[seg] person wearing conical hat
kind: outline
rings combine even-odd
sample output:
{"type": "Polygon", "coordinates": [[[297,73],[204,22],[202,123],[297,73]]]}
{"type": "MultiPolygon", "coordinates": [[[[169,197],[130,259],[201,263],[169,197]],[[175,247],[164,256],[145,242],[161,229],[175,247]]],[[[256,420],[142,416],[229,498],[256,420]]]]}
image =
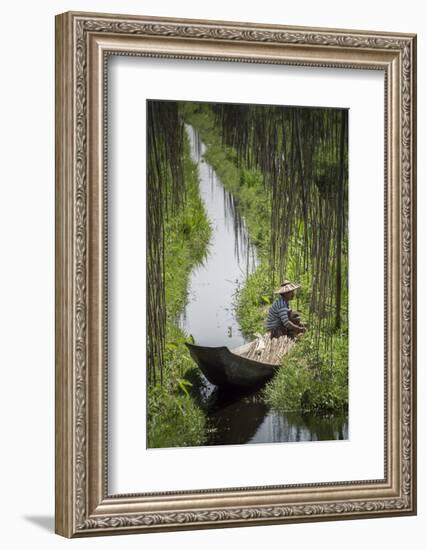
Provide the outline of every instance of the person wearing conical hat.
{"type": "Polygon", "coordinates": [[[302,285],[285,280],[275,292],[279,297],[272,305],[267,316],[266,327],[269,332],[271,338],[278,338],[281,336],[286,335],[294,337],[299,334],[305,332],[306,328],[300,324],[299,316],[291,311],[288,303],[295,297],[295,291],[302,285]]]}

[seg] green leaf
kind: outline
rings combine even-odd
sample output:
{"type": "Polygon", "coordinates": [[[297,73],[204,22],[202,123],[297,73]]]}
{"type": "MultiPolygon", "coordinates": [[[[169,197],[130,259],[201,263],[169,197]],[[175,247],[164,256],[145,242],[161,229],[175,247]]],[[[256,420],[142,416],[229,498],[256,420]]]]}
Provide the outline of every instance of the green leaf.
{"type": "Polygon", "coordinates": [[[166,346],[169,349],[176,349],[178,346],[178,344],[174,342],[169,342],[171,343],[167,343],[166,346]]]}
{"type": "Polygon", "coordinates": [[[187,397],[190,397],[187,387],[192,387],[192,383],[187,380],[179,378],[177,381],[179,388],[184,392],[187,397]]]}

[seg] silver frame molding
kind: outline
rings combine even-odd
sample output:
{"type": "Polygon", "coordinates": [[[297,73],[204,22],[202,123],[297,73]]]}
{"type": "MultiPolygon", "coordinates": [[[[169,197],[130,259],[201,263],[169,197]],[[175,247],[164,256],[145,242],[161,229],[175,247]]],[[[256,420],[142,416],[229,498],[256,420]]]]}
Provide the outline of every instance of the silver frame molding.
{"type": "Polygon", "coordinates": [[[204,21],[70,12],[56,16],[56,439],[56,533],[68,537],[271,524],[281,523],[408,515],[416,514],[416,105],[416,36],[411,34],[322,29],[216,21],[204,21]],[[361,68],[384,71],[385,79],[385,253],[385,334],[386,338],[385,385],[385,479],[354,482],[310,484],[122,495],[109,495],[107,486],[106,305],[106,213],[106,61],[109,55],[132,55],[234,62],[292,64],[303,66],[361,68]]]}

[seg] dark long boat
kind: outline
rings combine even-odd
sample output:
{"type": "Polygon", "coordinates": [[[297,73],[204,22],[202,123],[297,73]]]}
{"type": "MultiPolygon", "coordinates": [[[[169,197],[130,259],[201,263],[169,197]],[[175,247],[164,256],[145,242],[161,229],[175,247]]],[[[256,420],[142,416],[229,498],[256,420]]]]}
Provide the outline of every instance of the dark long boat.
{"type": "MultiPolygon", "coordinates": [[[[249,343],[230,351],[228,347],[224,346],[218,347],[207,347],[186,343],[192,357],[208,380],[213,384],[219,386],[237,386],[246,388],[260,386],[270,380],[280,367],[280,357],[276,356],[274,362],[263,362],[246,356],[254,346],[254,342],[249,343]]],[[[286,341],[280,346],[281,355],[287,352],[293,345],[293,341],[285,337],[286,341]]],[[[260,358],[267,354],[258,352],[260,358]]],[[[272,357],[270,352],[267,356],[272,357]]]]}

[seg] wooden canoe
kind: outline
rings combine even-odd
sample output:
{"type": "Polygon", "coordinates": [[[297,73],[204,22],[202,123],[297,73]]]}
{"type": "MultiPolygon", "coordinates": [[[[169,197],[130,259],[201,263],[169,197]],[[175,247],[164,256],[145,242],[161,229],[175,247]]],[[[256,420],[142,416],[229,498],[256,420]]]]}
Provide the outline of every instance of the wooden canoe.
{"type": "Polygon", "coordinates": [[[249,343],[230,351],[227,346],[215,347],[207,347],[186,343],[192,357],[208,380],[208,381],[217,386],[235,386],[247,388],[261,386],[272,378],[280,366],[280,359],[294,344],[294,340],[286,336],[271,340],[268,335],[264,335],[249,343]]]}

